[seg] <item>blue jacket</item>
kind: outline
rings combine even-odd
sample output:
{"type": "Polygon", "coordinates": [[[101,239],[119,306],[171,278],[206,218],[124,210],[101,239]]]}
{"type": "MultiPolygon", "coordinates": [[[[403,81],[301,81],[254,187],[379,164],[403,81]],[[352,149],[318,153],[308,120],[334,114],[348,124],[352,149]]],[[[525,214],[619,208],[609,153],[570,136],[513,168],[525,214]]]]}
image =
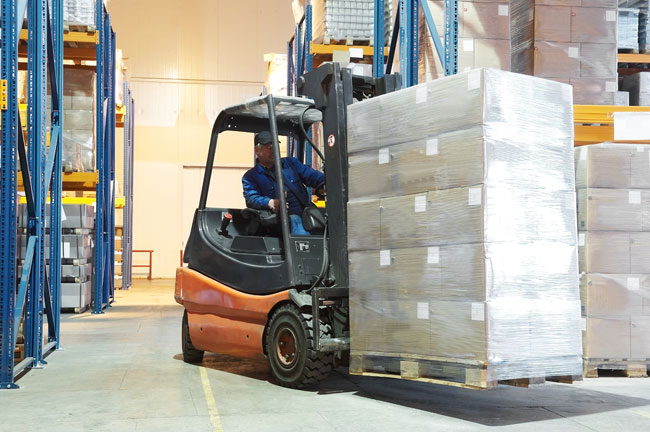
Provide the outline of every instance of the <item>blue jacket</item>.
{"type": "MultiPolygon", "coordinates": [[[[304,186],[316,187],[324,181],[323,173],[313,169],[292,157],[286,157],[281,159],[284,182],[289,209],[289,214],[302,215],[305,206],[294,192],[303,194],[303,203],[311,201],[304,186]],[[287,186],[287,182],[291,183],[292,187],[287,186]]],[[[271,209],[268,205],[271,199],[278,199],[276,179],[259,162],[256,166],[247,171],[242,178],[244,196],[247,207],[262,210],[271,209]]]]}

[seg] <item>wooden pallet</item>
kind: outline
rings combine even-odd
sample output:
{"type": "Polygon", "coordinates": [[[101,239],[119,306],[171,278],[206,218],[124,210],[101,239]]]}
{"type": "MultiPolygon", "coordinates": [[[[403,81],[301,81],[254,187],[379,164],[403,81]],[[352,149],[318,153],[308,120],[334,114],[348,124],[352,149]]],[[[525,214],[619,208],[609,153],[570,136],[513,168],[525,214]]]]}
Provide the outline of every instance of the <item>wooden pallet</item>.
{"type": "Polygon", "coordinates": [[[350,374],[358,375],[402,379],[473,389],[490,389],[495,387],[499,384],[522,387],[545,383],[547,381],[565,383],[571,383],[582,379],[581,375],[565,376],[544,376],[507,380],[497,380],[488,369],[487,363],[457,359],[451,359],[417,356],[405,354],[387,356],[376,353],[351,352],[350,357],[350,374]]]}
{"type": "Polygon", "coordinates": [[[599,377],[599,371],[615,371],[620,373],[627,377],[643,378],[648,377],[648,371],[650,368],[650,359],[585,359],[583,364],[584,376],[586,378],[595,378],[599,377]]]}
{"type": "Polygon", "coordinates": [[[64,24],[64,32],[77,32],[94,33],[96,29],[94,25],[78,25],[64,24]]]}

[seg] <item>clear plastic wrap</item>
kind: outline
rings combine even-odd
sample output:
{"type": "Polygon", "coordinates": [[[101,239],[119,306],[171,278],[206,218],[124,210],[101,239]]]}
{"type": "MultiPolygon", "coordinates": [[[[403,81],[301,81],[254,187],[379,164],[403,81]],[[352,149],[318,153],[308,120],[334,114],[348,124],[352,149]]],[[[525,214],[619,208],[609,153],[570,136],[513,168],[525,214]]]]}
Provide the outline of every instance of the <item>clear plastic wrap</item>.
{"type": "Polygon", "coordinates": [[[64,169],[70,171],[93,172],[95,167],[95,72],[87,70],[76,70],[72,69],[65,72],[63,101],[64,105],[63,132],[63,151],[62,156],[64,169]]]}
{"type": "Polygon", "coordinates": [[[622,231],[633,232],[650,231],[650,190],[626,189],[593,189],[578,189],[578,229],[588,231],[622,231]]]}
{"type": "Polygon", "coordinates": [[[575,148],[576,185],[578,189],[589,188],[646,189],[650,189],[650,147],[644,145],[624,144],[603,143],[594,145],[583,146],[575,148]]]}
{"type": "Polygon", "coordinates": [[[639,46],[639,33],[640,9],[628,8],[619,8],[618,13],[618,26],[617,49],[623,49],[638,50],[639,46]]]}
{"type": "Polygon", "coordinates": [[[631,106],[650,106],[650,72],[642,72],[632,75],[624,77],[623,86],[623,90],[629,92],[629,102],[631,106]]]}
{"type": "Polygon", "coordinates": [[[640,52],[647,52],[649,48],[649,42],[647,38],[648,25],[650,16],[649,13],[649,8],[650,0],[618,0],[618,4],[619,8],[630,8],[639,10],[638,19],[638,45],[633,49],[639,49],[640,52]]]}
{"type": "MultiPolygon", "coordinates": [[[[532,74],[533,62],[533,21],[531,13],[534,4],[533,0],[489,1],[469,1],[459,2],[459,71],[465,71],[476,68],[486,67],[528,74],[532,74]]],[[[425,26],[421,26],[421,45],[419,62],[420,78],[422,82],[442,77],[444,73],[428,30],[425,26]]],[[[429,1],[428,3],[440,35],[444,35],[444,1],[429,1]]]]}
{"type": "MultiPolygon", "coordinates": [[[[372,42],[374,37],[374,0],[358,0],[354,1],[340,0],[312,0],[313,26],[313,39],[315,43],[328,43],[342,40],[351,42],[358,41],[367,41],[372,42]]],[[[384,17],[385,39],[389,43],[392,32],[392,0],[386,0],[384,17]]]]}
{"type": "Polygon", "coordinates": [[[571,87],[559,83],[503,71],[479,69],[431,82],[351,105],[348,109],[348,138],[350,174],[350,201],[348,205],[350,264],[351,345],[352,356],[367,355],[386,372],[395,369],[394,358],[416,359],[433,377],[445,374],[435,369],[438,361],[462,364],[460,382],[475,382],[461,377],[483,369],[490,380],[581,374],[580,310],[573,159],[573,131],[571,87]]]}
{"type": "Polygon", "coordinates": [[[580,271],[588,273],[650,273],[650,262],[647,258],[650,254],[650,233],[646,232],[588,231],[578,233],[579,245],[580,271]]]}
{"type": "Polygon", "coordinates": [[[64,21],[65,25],[82,25],[92,27],[94,28],[95,24],[95,16],[96,0],[65,0],[63,5],[64,21]]]}
{"type": "Polygon", "coordinates": [[[578,104],[615,104],[616,93],[618,89],[617,70],[617,6],[615,1],[587,1],[577,2],[537,1],[535,5],[535,45],[534,75],[569,83],[574,86],[574,102],[578,104]]]}

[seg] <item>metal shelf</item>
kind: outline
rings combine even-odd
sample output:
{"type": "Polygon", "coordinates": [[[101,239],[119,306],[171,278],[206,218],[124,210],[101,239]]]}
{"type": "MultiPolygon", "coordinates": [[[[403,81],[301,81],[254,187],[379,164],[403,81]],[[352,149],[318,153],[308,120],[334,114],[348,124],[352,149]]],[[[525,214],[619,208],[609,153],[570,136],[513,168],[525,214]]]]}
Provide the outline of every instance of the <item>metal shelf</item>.
{"type": "MultiPolygon", "coordinates": [[[[626,106],[577,105],[574,105],[575,136],[574,140],[576,146],[606,142],[618,142],[614,140],[614,114],[618,112],[646,113],[650,113],[650,107],[626,106]]],[[[650,140],[625,140],[619,142],[645,144],[650,144],[650,140]]]]}
{"type": "Polygon", "coordinates": [[[631,63],[646,64],[650,64],[650,54],[636,54],[618,53],[618,63],[631,63]]]}
{"type": "MultiPolygon", "coordinates": [[[[362,50],[364,56],[374,56],[374,46],[343,45],[319,44],[310,44],[310,53],[313,55],[332,55],[334,51],[346,51],[358,49],[362,50]]],[[[386,47],[384,50],[384,55],[388,56],[389,49],[386,47]]]]}
{"type": "Polygon", "coordinates": [[[62,175],[61,168],[63,61],[63,0],[0,0],[2,13],[0,26],[2,55],[1,76],[4,97],[2,105],[1,157],[2,161],[0,201],[1,213],[0,232],[0,389],[16,388],[15,377],[29,368],[38,368],[45,364],[44,357],[52,350],[59,347],[60,302],[61,194],[62,175]],[[27,111],[30,126],[27,130],[27,151],[25,144],[19,111],[17,78],[20,37],[25,12],[27,13],[29,57],[26,66],[28,70],[27,111]],[[17,275],[17,238],[18,224],[17,211],[19,170],[21,174],[27,209],[27,248],[21,274],[17,275]],[[23,326],[25,360],[15,364],[14,355],[21,322],[23,326]],[[46,203],[49,196],[51,202],[49,247],[45,248],[46,203]],[[46,98],[48,83],[51,89],[50,143],[48,147],[46,98]],[[50,271],[46,271],[46,262],[49,258],[50,271]],[[52,20],[47,11],[51,3],[52,20]]]}

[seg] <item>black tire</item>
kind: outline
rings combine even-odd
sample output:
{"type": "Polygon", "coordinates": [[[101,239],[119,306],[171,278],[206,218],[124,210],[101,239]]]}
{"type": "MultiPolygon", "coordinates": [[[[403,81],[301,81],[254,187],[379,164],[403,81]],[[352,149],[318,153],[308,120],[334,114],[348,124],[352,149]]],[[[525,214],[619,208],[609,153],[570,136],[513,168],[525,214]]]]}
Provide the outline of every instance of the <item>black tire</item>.
{"type": "MultiPolygon", "coordinates": [[[[332,369],[333,359],[333,352],[318,352],[314,350],[313,337],[313,320],[310,314],[301,313],[293,304],[287,304],[278,308],[271,318],[267,328],[266,349],[268,362],[275,382],[282,386],[290,388],[300,388],[313,385],[324,379],[332,369]],[[293,340],[294,347],[290,347],[293,340]]],[[[320,337],[331,337],[331,328],[328,324],[320,323],[320,337]]]]}
{"type": "Polygon", "coordinates": [[[203,361],[204,352],[195,348],[192,344],[190,337],[188,319],[187,315],[187,311],[185,309],[182,321],[182,346],[183,360],[188,363],[199,363],[203,361]]]}

